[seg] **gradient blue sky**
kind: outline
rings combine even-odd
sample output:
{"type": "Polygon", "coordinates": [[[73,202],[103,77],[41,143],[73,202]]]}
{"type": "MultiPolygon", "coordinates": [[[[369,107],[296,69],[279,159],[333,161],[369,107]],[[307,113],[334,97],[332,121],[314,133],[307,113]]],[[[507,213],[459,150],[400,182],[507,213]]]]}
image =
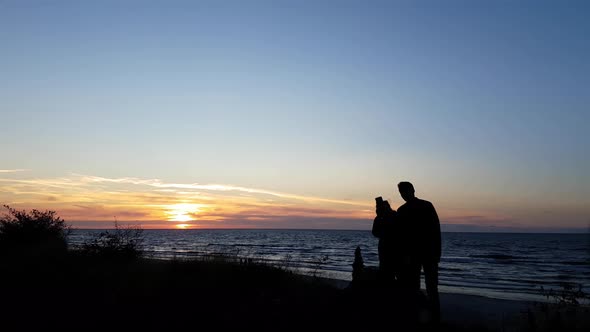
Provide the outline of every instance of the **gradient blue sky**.
{"type": "MultiPolygon", "coordinates": [[[[276,210],[269,214],[285,221],[276,227],[369,228],[374,196],[382,195],[398,207],[401,203],[394,184],[404,179],[414,182],[418,196],[433,201],[444,223],[477,228],[549,230],[586,229],[590,224],[590,38],[589,3],[585,1],[216,1],[0,1],[0,171],[0,201],[17,206],[64,209],[80,203],[77,197],[86,196],[84,208],[110,208],[106,198],[112,191],[142,193],[154,188],[136,188],[137,181],[158,179],[167,184],[216,184],[276,192],[293,196],[355,202],[356,208],[329,205],[327,213],[298,215],[296,210],[310,208],[296,199],[281,204],[291,209],[288,215],[276,210]],[[59,179],[74,182],[83,178],[79,175],[121,180],[75,192],[55,184],[59,179]],[[124,182],[129,186],[115,189],[107,184],[124,182]],[[40,199],[38,193],[45,192],[51,199],[40,199]]],[[[272,221],[263,224],[236,214],[226,226],[273,227],[272,221]]],[[[169,192],[172,204],[202,204],[177,192],[169,192]]],[[[65,212],[73,220],[104,218],[110,210],[101,217],[65,212]]],[[[130,198],[135,208],[141,210],[141,203],[130,198]]],[[[200,225],[194,213],[188,222],[200,225]]],[[[268,197],[252,197],[252,204],[268,197]]]]}

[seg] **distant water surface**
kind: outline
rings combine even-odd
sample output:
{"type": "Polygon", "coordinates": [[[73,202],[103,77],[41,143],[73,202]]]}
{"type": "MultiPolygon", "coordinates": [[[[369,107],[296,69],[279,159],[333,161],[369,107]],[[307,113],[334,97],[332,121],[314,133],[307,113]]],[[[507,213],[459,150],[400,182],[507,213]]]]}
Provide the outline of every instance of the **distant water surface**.
{"type": "MultiPolygon", "coordinates": [[[[443,255],[440,266],[440,277],[441,291],[480,295],[498,298],[512,299],[543,300],[538,287],[560,289],[563,282],[582,284],[586,293],[590,292],[590,239],[588,234],[524,234],[502,233],[443,233],[443,255]]],[[[263,260],[273,264],[287,266],[304,274],[318,274],[336,279],[351,280],[352,263],[356,246],[361,247],[365,265],[378,266],[377,240],[367,231],[313,230],[144,230],[145,248],[149,255],[163,259],[194,257],[211,254],[230,254],[263,260]]],[[[74,230],[70,237],[70,243],[75,246],[98,234],[100,230],[74,230]]]]}

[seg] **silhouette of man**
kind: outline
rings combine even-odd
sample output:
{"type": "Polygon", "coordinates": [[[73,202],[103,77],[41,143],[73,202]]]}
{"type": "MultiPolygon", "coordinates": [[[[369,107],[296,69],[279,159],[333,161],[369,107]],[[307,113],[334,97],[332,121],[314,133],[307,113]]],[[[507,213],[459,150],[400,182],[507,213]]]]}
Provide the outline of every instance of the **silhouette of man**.
{"type": "Polygon", "coordinates": [[[395,230],[397,212],[391,208],[390,204],[386,201],[381,200],[376,202],[376,217],[373,222],[372,233],[375,237],[379,238],[378,248],[379,262],[379,269],[381,281],[384,281],[388,285],[392,285],[398,277],[400,268],[400,253],[398,248],[399,244],[395,237],[400,233],[395,230]]]}
{"type": "Polygon", "coordinates": [[[431,304],[434,322],[438,322],[440,318],[440,307],[438,289],[438,265],[441,255],[441,243],[440,222],[436,211],[433,205],[429,202],[416,197],[413,185],[409,182],[399,182],[398,188],[402,198],[407,202],[398,208],[398,218],[403,228],[405,243],[404,245],[408,261],[404,268],[406,276],[405,284],[412,290],[420,290],[420,273],[423,268],[424,271],[427,295],[431,304]]]}

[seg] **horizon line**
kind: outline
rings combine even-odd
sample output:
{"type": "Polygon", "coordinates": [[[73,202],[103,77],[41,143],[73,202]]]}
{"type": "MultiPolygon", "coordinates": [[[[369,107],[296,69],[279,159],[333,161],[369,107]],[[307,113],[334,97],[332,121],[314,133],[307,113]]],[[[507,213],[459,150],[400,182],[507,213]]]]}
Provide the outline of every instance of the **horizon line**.
{"type": "MultiPolygon", "coordinates": [[[[248,228],[187,228],[183,229],[177,228],[139,228],[143,231],[150,231],[154,230],[161,231],[181,231],[202,230],[211,231],[209,230],[220,231],[245,230],[260,231],[364,231],[371,232],[371,229],[347,229],[327,228],[323,229],[319,228],[248,228]]],[[[458,231],[454,230],[446,231],[441,230],[441,233],[479,233],[510,234],[586,234],[590,235],[590,230],[582,231],[582,229],[570,231],[558,231],[554,232],[542,231],[534,231],[526,232],[518,230],[518,231],[458,231]]],[[[117,228],[84,228],[72,227],[72,230],[114,230],[117,228]]],[[[127,225],[129,226],[133,229],[133,225],[127,225]]],[[[122,227],[126,228],[127,226],[122,227]]]]}

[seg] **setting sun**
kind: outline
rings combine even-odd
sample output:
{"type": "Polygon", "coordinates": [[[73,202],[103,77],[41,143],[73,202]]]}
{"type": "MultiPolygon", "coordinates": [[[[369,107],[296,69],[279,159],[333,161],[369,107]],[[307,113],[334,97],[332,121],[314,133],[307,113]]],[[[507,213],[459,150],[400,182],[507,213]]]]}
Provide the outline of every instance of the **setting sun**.
{"type": "MultiPolygon", "coordinates": [[[[178,203],[180,204],[175,204],[167,206],[167,210],[166,215],[168,216],[168,220],[170,221],[185,222],[195,220],[194,215],[199,212],[200,205],[198,204],[178,203]]],[[[176,227],[182,228],[186,228],[187,224],[180,224],[176,227]],[[185,225],[185,227],[180,227],[181,225],[185,225]]]]}
{"type": "Polygon", "coordinates": [[[190,225],[188,224],[178,224],[177,223],[176,228],[181,229],[186,229],[190,227],[190,225]]]}

